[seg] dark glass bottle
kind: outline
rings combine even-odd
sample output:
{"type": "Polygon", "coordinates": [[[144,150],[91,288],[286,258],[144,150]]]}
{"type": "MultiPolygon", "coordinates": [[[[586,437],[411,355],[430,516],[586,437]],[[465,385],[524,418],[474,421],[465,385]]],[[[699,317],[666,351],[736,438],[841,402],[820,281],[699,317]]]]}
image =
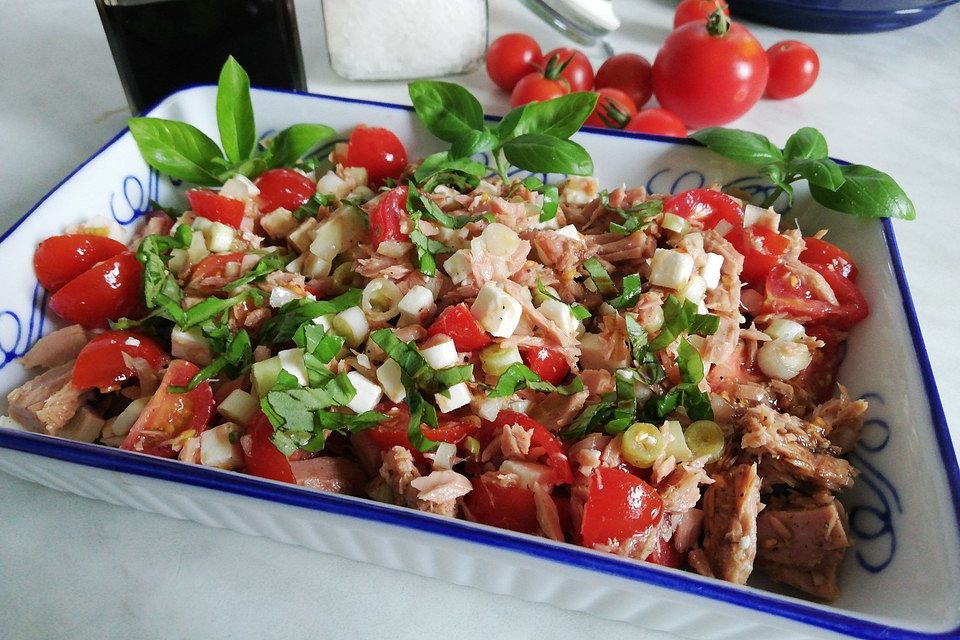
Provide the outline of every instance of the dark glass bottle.
{"type": "Polygon", "coordinates": [[[222,66],[228,55],[233,55],[249,74],[251,85],[305,91],[305,78],[293,0],[96,0],[108,40],[132,111],[139,114],[176,89],[195,84],[216,83],[222,66]]]}

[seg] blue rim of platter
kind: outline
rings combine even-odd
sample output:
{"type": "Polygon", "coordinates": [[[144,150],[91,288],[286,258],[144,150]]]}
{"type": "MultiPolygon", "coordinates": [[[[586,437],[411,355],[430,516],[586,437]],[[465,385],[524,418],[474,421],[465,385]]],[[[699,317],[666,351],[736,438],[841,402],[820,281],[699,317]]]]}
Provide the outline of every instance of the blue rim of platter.
{"type": "MultiPolygon", "coordinates": [[[[493,528],[366,500],[325,493],[262,479],[96,445],[71,441],[39,434],[0,428],[0,447],[87,466],[163,480],[416,530],[506,550],[575,567],[712,599],[861,638],[889,638],[893,632],[899,637],[932,640],[958,638],[960,628],[932,633],[886,625],[764,593],[747,592],[718,581],[708,582],[685,572],[664,569],[573,546],[502,531],[493,528]]],[[[960,474],[946,419],[918,322],[891,221],[883,218],[881,223],[920,370],[953,503],[955,520],[960,530],[960,474]]],[[[125,128],[66,176],[0,237],[0,244],[68,180],[127,133],[125,128]]],[[[411,112],[413,107],[390,103],[312,93],[257,88],[261,91],[345,103],[361,104],[411,112]]],[[[694,141],[620,131],[593,129],[594,134],[647,140],[663,144],[700,145],[694,141]]],[[[196,87],[213,88],[213,85],[196,85],[176,91],[171,97],[196,87]]]]}
{"type": "Polygon", "coordinates": [[[820,0],[728,0],[734,16],[747,18],[784,28],[814,32],[839,33],[869,33],[893,30],[908,27],[934,18],[946,8],[960,0],[901,0],[882,2],[878,0],[843,0],[831,2],[820,0]]]}

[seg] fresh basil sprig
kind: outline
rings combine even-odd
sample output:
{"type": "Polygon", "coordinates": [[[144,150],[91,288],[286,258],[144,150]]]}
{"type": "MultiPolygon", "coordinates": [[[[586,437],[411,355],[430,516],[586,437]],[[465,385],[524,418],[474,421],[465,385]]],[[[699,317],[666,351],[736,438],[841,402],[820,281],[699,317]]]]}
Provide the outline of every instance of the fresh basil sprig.
{"type": "Polygon", "coordinates": [[[855,216],[874,218],[890,217],[911,220],[916,216],[915,207],[901,187],[887,174],[866,165],[841,165],[829,158],[826,140],[819,131],[811,127],[802,128],[790,136],[783,148],[778,148],[764,136],[753,132],[717,127],[711,127],[693,133],[690,137],[717,153],[733,160],[757,167],[759,172],[767,176],[777,188],[761,206],[771,206],[782,193],[786,193],[791,203],[793,196],[793,183],[801,179],[807,180],[812,198],[828,208],[855,216]]]}
{"type": "Polygon", "coordinates": [[[579,377],[574,378],[568,385],[558,386],[544,380],[527,366],[521,363],[513,363],[502,373],[493,389],[488,394],[489,398],[509,397],[521,389],[526,388],[545,393],[556,393],[560,395],[567,396],[580,392],[584,389],[584,384],[579,377]]]}
{"type": "Polygon", "coordinates": [[[218,186],[234,175],[242,174],[252,179],[267,169],[294,164],[318,146],[334,138],[335,132],[331,127],[319,124],[296,124],[278,133],[267,146],[257,146],[255,121],[250,94],[249,76],[231,55],[224,64],[219,78],[216,105],[217,122],[223,151],[211,138],[195,127],[185,123],[149,117],[137,117],[128,120],[129,129],[143,157],[150,166],[173,178],[204,186],[218,186]]]}
{"type": "Polygon", "coordinates": [[[468,91],[459,85],[440,81],[420,80],[408,84],[409,93],[417,115],[429,131],[452,146],[445,157],[439,156],[431,161],[430,169],[434,174],[445,169],[476,176],[477,164],[463,166],[462,160],[480,152],[490,152],[496,173],[507,183],[507,169],[505,161],[517,168],[536,173],[554,173],[589,175],[593,173],[593,162],[588,152],[580,145],[567,139],[579,129],[596,105],[598,94],[581,92],[569,94],[552,100],[520,106],[510,112],[495,126],[488,126],[484,121],[480,102],[468,91]]]}

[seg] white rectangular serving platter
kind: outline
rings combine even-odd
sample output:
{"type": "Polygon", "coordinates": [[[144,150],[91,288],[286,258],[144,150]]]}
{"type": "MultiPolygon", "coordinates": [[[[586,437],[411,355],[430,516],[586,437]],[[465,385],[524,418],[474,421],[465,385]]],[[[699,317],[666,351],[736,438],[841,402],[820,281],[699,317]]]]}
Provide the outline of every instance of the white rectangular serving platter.
{"type": "MultiPolygon", "coordinates": [[[[862,472],[854,489],[844,496],[856,544],[840,569],[841,598],[829,605],[807,601],[756,578],[743,587],[538,538],[351,497],[328,494],[238,474],[10,429],[0,429],[0,470],[62,491],[299,545],[349,558],[696,638],[831,637],[842,634],[866,638],[956,638],[960,632],[960,474],[889,222],[846,217],[821,209],[799,189],[794,213],[807,234],[830,227],[830,239],[850,252],[860,268],[859,284],[871,306],[871,315],[852,334],[840,378],[853,396],[869,398],[870,408],[862,442],[850,459],[862,472]]],[[[81,165],[0,238],[0,259],[9,273],[0,305],[0,391],[4,396],[28,377],[16,360],[57,321],[45,314],[46,297],[33,276],[32,255],[38,242],[71,224],[105,214],[126,227],[135,224],[152,199],[168,205],[185,203],[175,184],[147,168],[126,130],[81,165]]],[[[717,183],[759,193],[767,188],[756,174],[693,144],[635,134],[583,131],[574,137],[592,153],[602,186],[644,186],[651,192],[665,193],[717,183]]],[[[342,98],[254,89],[253,94],[258,129],[263,136],[296,122],[323,122],[345,134],[360,123],[391,128],[406,143],[411,159],[443,148],[419,124],[411,108],[342,98]]],[[[216,139],[215,86],[185,89],[164,100],[148,115],[191,122],[216,139]]]]}

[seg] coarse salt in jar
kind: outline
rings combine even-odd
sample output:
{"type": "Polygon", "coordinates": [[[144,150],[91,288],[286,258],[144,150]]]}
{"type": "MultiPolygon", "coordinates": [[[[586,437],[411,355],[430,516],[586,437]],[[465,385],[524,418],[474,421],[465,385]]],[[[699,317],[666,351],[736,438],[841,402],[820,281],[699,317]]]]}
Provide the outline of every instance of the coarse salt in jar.
{"type": "Polygon", "coordinates": [[[467,72],[477,66],[483,58],[487,44],[487,0],[322,0],[327,47],[333,72],[349,80],[390,80],[437,76],[467,72]]]}

